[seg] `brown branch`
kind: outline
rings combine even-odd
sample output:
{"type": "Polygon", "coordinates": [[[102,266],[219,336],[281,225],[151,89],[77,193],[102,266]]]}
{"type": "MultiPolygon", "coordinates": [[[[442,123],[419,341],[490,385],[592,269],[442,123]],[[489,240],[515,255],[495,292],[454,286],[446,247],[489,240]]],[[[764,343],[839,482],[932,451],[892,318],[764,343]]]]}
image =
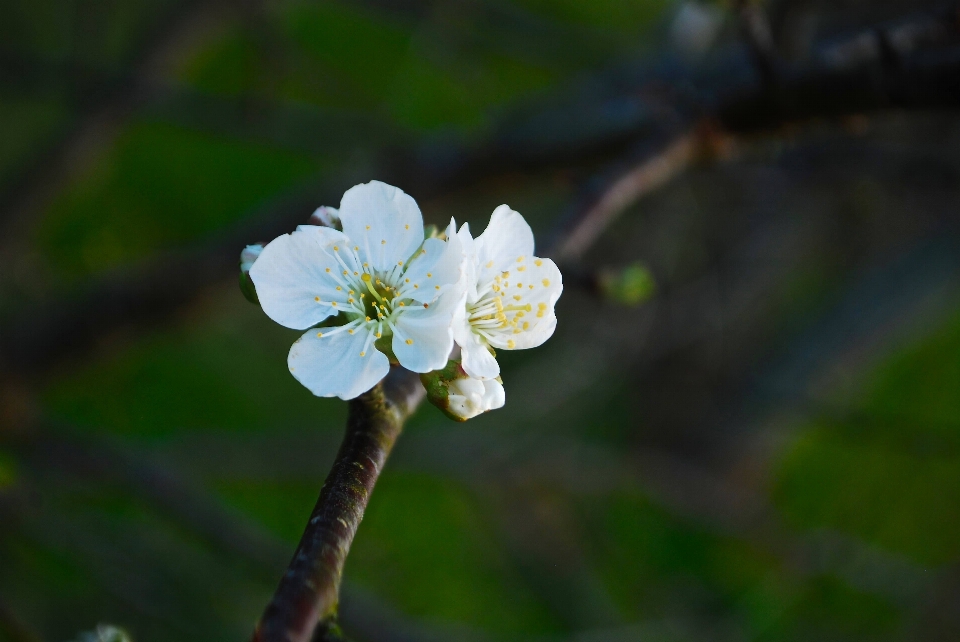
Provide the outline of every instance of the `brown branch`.
{"type": "MultiPolygon", "coordinates": [[[[568,263],[577,260],[624,210],[685,171],[698,159],[726,155],[737,137],[819,119],[834,119],[893,109],[924,110],[960,108],[960,11],[956,6],[937,15],[928,15],[894,24],[866,29],[844,39],[821,44],[809,64],[788,68],[775,59],[763,16],[751,2],[743,0],[744,20],[758,77],[752,82],[730,82],[730,87],[718,86],[716,104],[678,134],[662,133],[649,136],[650,144],[624,168],[618,166],[602,181],[600,190],[591,185],[569,214],[562,219],[549,255],[568,263]]],[[[730,78],[737,77],[732,68],[725,70],[730,78]]]]}
{"type": "Polygon", "coordinates": [[[343,639],[337,624],[337,607],[344,563],[374,486],[405,421],[424,397],[417,375],[395,367],[383,383],[351,402],[345,437],[295,554],[274,595],[255,630],[252,642],[289,642],[330,641],[343,639]]]}
{"type": "Polygon", "coordinates": [[[656,153],[643,159],[617,176],[609,183],[596,201],[586,207],[572,228],[564,234],[558,245],[547,253],[558,260],[568,262],[579,257],[590,247],[621,211],[647,194],[656,190],[688,168],[702,147],[702,137],[696,133],[684,133],[656,153]]]}

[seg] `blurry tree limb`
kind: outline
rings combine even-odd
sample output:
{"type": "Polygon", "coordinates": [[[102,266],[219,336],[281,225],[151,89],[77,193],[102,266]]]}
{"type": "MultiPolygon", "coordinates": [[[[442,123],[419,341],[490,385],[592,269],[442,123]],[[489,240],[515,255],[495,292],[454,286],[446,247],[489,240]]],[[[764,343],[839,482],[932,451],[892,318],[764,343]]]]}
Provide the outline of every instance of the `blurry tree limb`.
{"type": "Polygon", "coordinates": [[[647,136],[646,144],[633,154],[631,162],[622,161],[606,172],[599,188],[591,184],[555,230],[550,255],[564,262],[574,262],[626,208],[678,176],[697,160],[726,155],[736,138],[811,120],[848,117],[890,109],[919,110],[960,108],[960,10],[956,5],[938,15],[924,15],[891,25],[875,26],[838,40],[822,43],[807,63],[790,66],[777,62],[760,8],[746,0],[741,5],[756,73],[743,73],[751,64],[741,60],[714,72],[712,98],[701,111],[692,113],[685,127],[673,125],[647,136]]]}
{"type": "MultiPolygon", "coordinates": [[[[424,198],[498,172],[524,171],[574,164],[588,157],[622,158],[596,188],[590,188],[558,225],[553,237],[554,256],[566,261],[575,260],[625,208],[683,172],[692,163],[739,136],[811,119],[848,116],[886,109],[954,109],[960,106],[960,32],[955,8],[937,15],[925,15],[895,24],[871,28],[817,47],[806,64],[784,67],[775,86],[764,85],[746,55],[734,56],[705,75],[670,67],[674,84],[699,87],[694,109],[683,105],[657,112],[638,82],[590,101],[575,99],[574,104],[506,122],[485,144],[473,149],[428,146],[410,151],[384,154],[366,173],[397,184],[424,198]],[[608,115],[617,105],[636,116],[612,123],[608,115]],[[635,105],[632,112],[621,103],[625,101],[635,105]]],[[[122,327],[157,324],[191,303],[205,288],[228,277],[235,271],[236,249],[251,240],[271,238],[297,223],[318,201],[342,192],[344,177],[278,203],[256,221],[230,231],[207,246],[163,256],[150,267],[104,276],[72,296],[59,294],[5,321],[0,329],[0,368],[19,374],[41,374],[58,363],[122,327]]],[[[660,102],[684,102],[669,94],[660,102]]],[[[663,86],[664,79],[652,78],[650,85],[663,86]]]]}
{"type": "Polygon", "coordinates": [[[294,556],[275,593],[256,628],[252,641],[258,642],[331,642],[344,639],[336,622],[343,566],[374,486],[390,452],[406,420],[423,399],[423,391],[417,375],[395,367],[384,381],[370,391],[351,401],[345,437],[294,556]]]}

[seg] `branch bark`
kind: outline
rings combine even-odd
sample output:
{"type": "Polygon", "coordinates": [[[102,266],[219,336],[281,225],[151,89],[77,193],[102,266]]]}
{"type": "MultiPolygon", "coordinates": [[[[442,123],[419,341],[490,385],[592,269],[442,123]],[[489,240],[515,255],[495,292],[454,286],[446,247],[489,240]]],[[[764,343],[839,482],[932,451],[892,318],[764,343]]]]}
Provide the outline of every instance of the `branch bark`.
{"type": "Polygon", "coordinates": [[[351,401],[345,437],[295,554],[274,595],[255,630],[252,642],[330,642],[344,639],[337,623],[339,591],[346,558],[374,486],[403,425],[422,400],[424,392],[417,375],[395,367],[383,382],[367,393],[351,401]]]}

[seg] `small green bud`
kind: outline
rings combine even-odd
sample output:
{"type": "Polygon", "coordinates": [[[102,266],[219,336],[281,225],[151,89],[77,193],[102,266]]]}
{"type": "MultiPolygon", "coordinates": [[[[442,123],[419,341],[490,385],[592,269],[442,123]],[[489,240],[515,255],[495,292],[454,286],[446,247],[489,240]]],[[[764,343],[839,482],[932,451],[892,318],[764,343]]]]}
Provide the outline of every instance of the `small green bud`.
{"type": "Polygon", "coordinates": [[[263,249],[263,244],[254,244],[245,247],[240,256],[240,267],[239,284],[242,292],[247,300],[259,306],[259,302],[254,283],[248,274],[250,270],[263,249]]]}
{"type": "Polygon", "coordinates": [[[505,403],[505,393],[502,382],[499,378],[492,380],[482,380],[471,378],[462,368],[460,362],[450,360],[445,368],[429,373],[421,374],[421,380],[427,392],[427,399],[451,419],[462,422],[488,411],[502,407],[505,403]]]}
{"type": "Polygon", "coordinates": [[[656,284],[652,275],[648,268],[639,263],[634,263],[619,271],[607,271],[600,274],[598,278],[598,285],[602,294],[606,297],[627,306],[636,307],[650,299],[656,290],[656,284]]]}

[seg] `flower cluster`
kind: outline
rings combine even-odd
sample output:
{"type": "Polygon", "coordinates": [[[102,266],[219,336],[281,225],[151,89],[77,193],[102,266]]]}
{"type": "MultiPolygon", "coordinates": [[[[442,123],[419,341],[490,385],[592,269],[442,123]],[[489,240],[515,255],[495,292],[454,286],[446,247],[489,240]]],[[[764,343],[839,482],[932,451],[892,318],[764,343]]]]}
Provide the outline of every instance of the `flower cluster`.
{"type": "Polygon", "coordinates": [[[414,199],[397,188],[375,181],[350,188],[343,196],[339,210],[323,207],[304,225],[262,247],[246,248],[242,257],[242,284],[247,274],[255,289],[255,298],[269,317],[283,326],[308,331],[293,344],[288,357],[289,372],[315,395],[351,399],[374,387],[388,372],[391,362],[423,375],[431,400],[452,417],[463,420],[504,404],[505,398],[494,349],[521,349],[539,346],[553,334],[556,324],[554,306],[562,291],[561,274],[552,260],[535,257],[533,233],[521,215],[504,205],[495,210],[485,231],[474,239],[466,223],[458,231],[452,219],[444,234],[424,238],[423,218],[414,199]],[[462,362],[448,362],[456,343],[461,348],[462,362]]]}

